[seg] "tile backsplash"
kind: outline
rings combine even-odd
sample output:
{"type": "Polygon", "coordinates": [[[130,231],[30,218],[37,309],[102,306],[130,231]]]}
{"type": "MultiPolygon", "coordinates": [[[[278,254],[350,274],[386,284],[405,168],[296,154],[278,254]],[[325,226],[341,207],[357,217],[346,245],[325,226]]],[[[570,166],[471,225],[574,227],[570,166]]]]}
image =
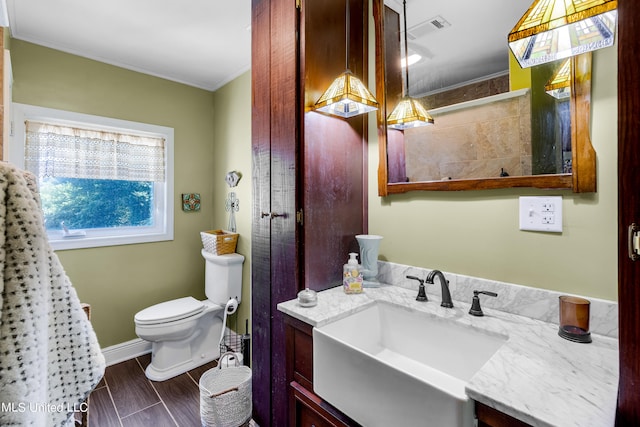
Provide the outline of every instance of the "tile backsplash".
{"type": "MultiPolygon", "coordinates": [[[[558,292],[503,282],[467,276],[443,271],[448,281],[452,299],[456,301],[471,303],[474,289],[494,292],[498,294],[497,298],[481,296],[482,307],[494,309],[540,320],[545,322],[559,324],[559,296],[567,294],[558,292]]],[[[587,299],[591,302],[590,317],[590,332],[616,338],[618,337],[618,306],[617,302],[576,295],[587,299]]],[[[418,291],[418,284],[416,280],[406,279],[407,274],[425,279],[431,270],[383,261],[378,262],[379,272],[377,278],[381,282],[413,290],[418,291]]],[[[437,279],[435,285],[427,285],[426,291],[429,297],[434,296],[437,300],[441,300],[441,289],[437,279]]]]}

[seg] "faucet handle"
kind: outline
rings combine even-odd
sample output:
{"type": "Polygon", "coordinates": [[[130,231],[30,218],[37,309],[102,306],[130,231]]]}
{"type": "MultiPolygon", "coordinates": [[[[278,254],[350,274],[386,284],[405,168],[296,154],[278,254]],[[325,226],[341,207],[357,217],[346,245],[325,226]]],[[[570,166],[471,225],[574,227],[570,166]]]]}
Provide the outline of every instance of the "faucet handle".
{"type": "Polygon", "coordinates": [[[493,292],[487,291],[482,291],[474,290],[473,292],[474,294],[471,307],[468,313],[475,316],[485,316],[480,305],[480,300],[478,294],[482,294],[494,297],[498,297],[498,294],[493,292]]]}
{"type": "Polygon", "coordinates": [[[407,275],[406,278],[414,280],[417,280],[419,283],[419,287],[418,296],[416,297],[416,301],[428,301],[428,300],[425,289],[425,281],[415,276],[413,276],[407,275]]]}

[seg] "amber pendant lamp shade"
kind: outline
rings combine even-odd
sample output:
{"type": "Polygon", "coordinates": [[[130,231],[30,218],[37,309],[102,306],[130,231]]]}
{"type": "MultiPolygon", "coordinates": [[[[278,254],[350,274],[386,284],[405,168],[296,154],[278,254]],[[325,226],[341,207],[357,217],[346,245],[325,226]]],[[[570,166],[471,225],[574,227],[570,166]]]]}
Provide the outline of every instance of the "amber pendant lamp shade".
{"type": "Polygon", "coordinates": [[[568,98],[571,93],[570,86],[571,88],[571,80],[572,74],[571,59],[569,58],[563,61],[559,68],[549,81],[545,86],[545,92],[551,96],[560,100],[568,98]]]}
{"type": "Polygon", "coordinates": [[[318,100],[315,105],[314,110],[346,118],[366,113],[377,110],[379,104],[363,83],[348,70],[336,78],[329,87],[318,100]]]}
{"type": "Polygon", "coordinates": [[[314,105],[313,109],[328,114],[347,118],[367,113],[378,109],[378,102],[361,80],[354,76],[348,67],[350,23],[349,0],[346,0],[346,22],[345,26],[346,46],[345,53],[345,71],[335,79],[314,105]]]}
{"type": "Polygon", "coordinates": [[[606,47],[612,46],[615,40],[617,16],[617,0],[536,0],[508,35],[508,45],[522,68],[524,68],[565,58],[606,47]]]}
{"type": "Polygon", "coordinates": [[[406,0],[403,0],[404,35],[405,81],[403,98],[396,106],[387,118],[387,126],[392,129],[401,130],[434,124],[434,120],[429,114],[419,101],[409,96],[409,60],[407,34],[407,25],[406,0]]]}
{"type": "Polygon", "coordinates": [[[404,97],[394,109],[387,119],[387,124],[389,128],[400,130],[434,124],[434,120],[423,106],[416,100],[410,97],[404,97]]]}

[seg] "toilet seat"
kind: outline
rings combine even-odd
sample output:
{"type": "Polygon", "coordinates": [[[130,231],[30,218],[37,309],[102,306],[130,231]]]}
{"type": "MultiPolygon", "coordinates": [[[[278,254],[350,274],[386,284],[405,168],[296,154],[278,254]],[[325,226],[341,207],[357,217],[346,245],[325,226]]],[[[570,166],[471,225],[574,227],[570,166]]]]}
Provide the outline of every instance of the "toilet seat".
{"type": "Polygon", "coordinates": [[[142,310],[135,315],[134,319],[137,324],[142,325],[149,325],[165,323],[184,319],[199,314],[204,310],[205,306],[203,302],[199,301],[192,297],[185,297],[157,304],[142,310]]]}

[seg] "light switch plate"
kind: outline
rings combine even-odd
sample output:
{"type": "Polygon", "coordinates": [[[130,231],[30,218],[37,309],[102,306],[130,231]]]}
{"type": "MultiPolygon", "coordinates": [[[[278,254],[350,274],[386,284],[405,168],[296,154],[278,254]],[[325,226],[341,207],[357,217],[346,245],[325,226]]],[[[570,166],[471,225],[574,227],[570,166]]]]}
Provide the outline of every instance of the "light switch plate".
{"type": "Polygon", "coordinates": [[[562,232],[562,196],[557,196],[539,197],[523,196],[519,198],[519,224],[520,230],[551,232],[562,232]]]}

